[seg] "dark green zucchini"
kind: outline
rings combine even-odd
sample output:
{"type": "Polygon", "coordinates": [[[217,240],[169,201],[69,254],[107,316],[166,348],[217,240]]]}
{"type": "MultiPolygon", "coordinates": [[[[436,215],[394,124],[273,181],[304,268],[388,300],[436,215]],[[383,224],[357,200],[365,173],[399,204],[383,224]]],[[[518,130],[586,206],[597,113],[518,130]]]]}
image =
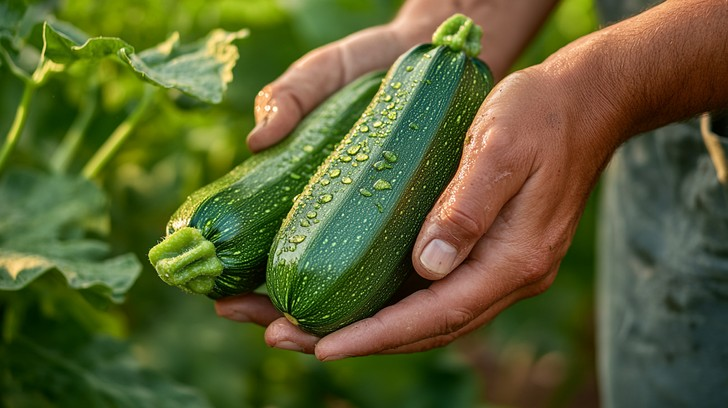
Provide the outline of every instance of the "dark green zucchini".
{"type": "Polygon", "coordinates": [[[390,70],[379,91],[363,116],[310,181],[284,221],[271,249],[267,274],[267,289],[273,303],[289,320],[308,332],[321,336],[374,313],[384,305],[412,270],[411,249],[425,217],[457,169],[467,129],[492,85],[492,76],[486,65],[475,58],[480,48],[481,29],[465,16],[458,15],[443,23],[433,37],[433,44],[419,45],[401,56],[390,70]]]}
{"type": "Polygon", "coordinates": [[[173,215],[168,223],[165,239],[149,251],[149,258],[162,280],[186,291],[218,298],[252,291],[264,282],[266,259],[273,239],[283,219],[293,204],[293,199],[303,188],[310,177],[361,115],[381,84],[384,73],[371,73],[355,81],[328,99],[302,121],[292,134],[282,142],[258,154],[252,156],[221,178],[193,193],[173,215]]]}

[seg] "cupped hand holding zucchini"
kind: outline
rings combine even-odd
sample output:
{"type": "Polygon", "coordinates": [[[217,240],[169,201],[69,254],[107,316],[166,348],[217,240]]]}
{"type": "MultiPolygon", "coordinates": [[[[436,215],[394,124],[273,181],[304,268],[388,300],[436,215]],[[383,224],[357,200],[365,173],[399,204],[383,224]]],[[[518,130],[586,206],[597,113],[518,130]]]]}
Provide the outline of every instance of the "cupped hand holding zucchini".
{"type": "Polygon", "coordinates": [[[456,15],[446,21],[434,34],[432,44],[419,45],[401,56],[388,73],[381,87],[364,114],[306,186],[283,223],[270,251],[267,274],[267,288],[274,306],[292,322],[308,332],[320,337],[374,313],[384,305],[412,270],[410,258],[411,249],[426,215],[456,171],[467,129],[493,83],[491,72],[484,63],[476,59],[480,46],[481,30],[468,17],[456,15]]]}

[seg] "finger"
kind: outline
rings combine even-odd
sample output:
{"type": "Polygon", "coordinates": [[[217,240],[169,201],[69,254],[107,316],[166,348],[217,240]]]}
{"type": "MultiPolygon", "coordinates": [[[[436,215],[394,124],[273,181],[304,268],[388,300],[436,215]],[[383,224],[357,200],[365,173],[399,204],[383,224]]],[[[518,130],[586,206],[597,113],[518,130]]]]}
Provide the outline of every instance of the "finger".
{"type": "Polygon", "coordinates": [[[555,273],[556,267],[549,259],[544,258],[537,261],[538,256],[514,242],[487,240],[476,245],[474,257],[465,262],[451,275],[434,283],[428,288],[416,292],[394,305],[382,310],[372,317],[346,327],[321,339],[316,348],[317,359],[333,360],[345,357],[373,354],[389,350],[394,350],[426,340],[429,347],[434,347],[438,342],[449,341],[481,324],[493,316],[479,317],[492,307],[494,313],[502,308],[495,306],[500,300],[509,298],[500,306],[504,307],[522,297],[542,291],[551,280],[544,277],[551,273],[555,273]]]}
{"type": "MultiPolygon", "coordinates": [[[[561,260],[566,254],[584,206],[579,204],[587,199],[585,195],[561,187],[543,191],[540,187],[553,178],[546,172],[537,171],[512,200],[505,205],[485,236],[473,249],[470,256],[461,267],[476,263],[481,274],[487,275],[502,268],[511,271],[500,276],[509,281],[516,289],[497,300],[457,331],[439,334],[432,330],[429,336],[409,343],[400,340],[401,345],[382,351],[382,353],[403,353],[421,351],[443,346],[487,323],[504,309],[520,300],[540,294],[552,284],[556,276],[561,260]],[[534,205],[533,197],[539,199],[534,205]]],[[[460,273],[460,268],[446,278],[433,283],[431,288],[439,291],[440,284],[460,273]]]]}
{"type": "Polygon", "coordinates": [[[503,298],[497,301],[483,313],[462,328],[455,332],[428,338],[412,343],[382,351],[381,354],[397,354],[419,352],[445,346],[460,337],[469,333],[486,324],[492,320],[505,309],[518,301],[526,298],[535,296],[543,292],[544,288],[549,287],[556,275],[555,271],[548,274],[541,280],[527,286],[519,289],[503,298]]]}
{"type": "Polygon", "coordinates": [[[470,252],[474,245],[486,232],[501,209],[519,190],[529,175],[533,159],[529,151],[516,147],[517,141],[499,124],[510,119],[495,115],[502,95],[508,95],[509,87],[507,83],[496,88],[480,109],[468,131],[459,168],[453,178],[429,213],[421,229],[413,249],[412,262],[419,274],[428,279],[441,279],[458,266],[470,252]]]}
{"type": "Polygon", "coordinates": [[[320,339],[313,335],[304,332],[292,324],[284,317],[282,317],[272,322],[265,331],[265,341],[269,346],[282,349],[301,352],[313,355],[316,344],[320,339]]]}
{"type": "Polygon", "coordinates": [[[521,298],[542,292],[550,285],[569,244],[578,219],[564,211],[558,200],[543,200],[554,204],[541,203],[544,194],[541,188],[547,180],[539,173],[528,180],[516,196],[505,205],[484,237],[476,244],[467,260],[461,264],[453,274],[435,282],[427,289],[418,291],[394,305],[384,309],[371,318],[344,328],[321,339],[316,349],[317,358],[324,360],[379,353],[388,350],[410,350],[437,346],[471,330],[488,320],[498,311],[521,298]],[[481,316],[492,309],[492,315],[481,316]]]}
{"type": "Polygon", "coordinates": [[[374,70],[387,68],[407,47],[391,27],[384,25],[361,31],[311,52],[293,64],[288,70],[272,83],[259,92],[255,101],[255,111],[256,127],[248,134],[247,143],[252,152],[260,150],[276,143],[290,133],[299,121],[316,106],[335,91],[363,74],[374,70]]]}
{"type": "Polygon", "coordinates": [[[223,298],[216,301],[215,304],[216,313],[221,317],[240,322],[251,322],[265,327],[283,315],[274,308],[267,295],[251,293],[249,294],[223,298]]]}

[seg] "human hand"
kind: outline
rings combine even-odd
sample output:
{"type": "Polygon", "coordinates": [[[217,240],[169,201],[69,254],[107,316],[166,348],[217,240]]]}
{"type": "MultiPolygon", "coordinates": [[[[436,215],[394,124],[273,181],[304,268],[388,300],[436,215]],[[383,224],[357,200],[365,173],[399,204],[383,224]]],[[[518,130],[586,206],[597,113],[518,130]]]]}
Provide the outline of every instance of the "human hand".
{"type": "Polygon", "coordinates": [[[715,65],[715,56],[725,52],[725,38],[715,35],[726,11],[715,3],[666,2],[636,17],[597,32],[565,47],[544,63],[507,77],[491,92],[471,126],[459,170],[424,224],[413,252],[413,262],[419,274],[435,280],[427,289],[421,289],[372,316],[320,339],[305,334],[280,317],[262,294],[227,299],[217,302],[218,314],[235,320],[252,321],[267,326],[266,339],[268,345],[312,353],[322,360],[379,353],[419,351],[442,345],[488,322],[503,309],[520,299],[540,293],[549,286],[568,247],[592,186],[616,146],[631,135],[695,114],[725,106],[728,88],[716,86],[726,75],[724,65],[715,65]],[[654,32],[647,42],[639,33],[654,32]],[[682,47],[674,47],[675,38],[683,39],[682,47]]]}
{"type": "MultiPolygon", "coordinates": [[[[501,160],[492,161],[508,167],[535,161],[526,155],[508,154],[507,129],[526,122],[511,123],[501,120],[494,128],[504,127],[493,140],[501,141],[498,148],[483,149],[483,138],[488,131],[485,124],[500,111],[513,118],[530,114],[534,109],[517,105],[507,109],[520,93],[507,91],[505,101],[485,104],[471,130],[471,141],[465,150],[463,166],[424,226],[415,251],[414,263],[420,275],[431,279],[441,277],[448,272],[472,251],[472,256],[449,277],[433,284],[430,288],[418,291],[372,318],[343,329],[321,340],[294,327],[275,310],[265,295],[251,294],[220,300],[216,305],[219,315],[235,320],[256,323],[267,327],[266,341],[273,346],[313,353],[315,347],[318,358],[331,359],[349,355],[362,355],[385,351],[396,352],[426,349],[448,342],[453,338],[482,324],[498,311],[519,298],[529,295],[532,286],[529,274],[537,274],[535,270],[526,272],[524,288],[509,292],[506,300],[496,299],[487,304],[489,298],[497,298],[499,286],[492,283],[485,288],[493,292],[465,293],[467,297],[461,297],[463,289],[475,289],[467,276],[481,273],[482,265],[474,269],[471,264],[484,262],[483,255],[494,242],[490,234],[485,234],[487,224],[499,225],[498,209],[518,190],[518,183],[524,184],[530,176],[524,167],[514,168],[515,172],[493,182],[490,189],[501,194],[488,201],[475,189],[467,188],[468,183],[487,182],[491,156],[501,160]],[[439,225],[439,231],[456,239],[455,257],[444,264],[441,256],[434,256],[428,250],[421,263],[422,243],[428,243],[436,234],[433,225],[439,225]],[[461,219],[453,217],[481,204],[484,219],[475,218],[475,229],[459,231],[461,219]],[[370,331],[372,342],[362,342],[359,332],[370,324],[380,324],[383,331],[370,331]],[[421,311],[429,309],[433,303],[438,310],[427,318],[421,311]],[[408,327],[406,336],[397,336],[403,323],[408,327]],[[477,308],[462,301],[477,301],[477,308]],[[359,339],[354,342],[347,340],[347,335],[359,339]],[[443,316],[442,312],[457,314],[443,316]],[[492,206],[502,200],[498,208],[492,206]],[[430,265],[435,260],[440,266],[430,265]]],[[[353,65],[347,69],[347,54],[357,55],[352,49],[372,50],[371,44],[390,43],[378,62],[388,59],[387,65],[410,45],[406,39],[416,38],[415,31],[401,28],[414,26],[396,20],[392,24],[371,29],[315,51],[294,65],[279,79],[261,92],[256,101],[256,112],[259,125],[251,134],[248,142],[253,150],[275,143],[308,111],[329,93],[361,73],[376,68],[377,61],[369,60],[370,66],[353,65]],[[322,77],[319,72],[334,72],[333,76],[322,77]],[[399,43],[387,39],[398,38],[399,43]]],[[[562,248],[554,248],[555,269],[567,246],[581,211],[568,224],[571,228],[562,248]]],[[[528,85],[517,85],[527,81],[515,79],[504,82],[527,93],[528,85]]],[[[538,145],[529,146],[525,138],[523,152],[533,155],[538,145]]],[[[533,118],[532,127],[538,127],[540,118],[533,118]]],[[[508,268],[501,267],[498,273],[508,273],[508,268]]],[[[498,263],[491,255],[485,261],[498,263]]],[[[527,203],[534,199],[527,197],[520,200],[527,203]]],[[[492,276],[494,283],[499,283],[497,274],[492,276]]],[[[514,240],[521,236],[514,234],[509,238],[514,240]]],[[[502,85],[497,93],[510,85],[502,85]]],[[[520,206],[512,211],[520,213],[520,206]]],[[[431,32],[431,27],[420,31],[431,32]]],[[[542,107],[550,106],[548,100],[542,107]]]]}
{"type": "MultiPolygon", "coordinates": [[[[413,252],[413,262],[419,274],[435,281],[429,288],[420,290],[369,318],[351,325],[320,339],[302,332],[270,309],[267,299],[258,295],[218,301],[218,313],[235,319],[235,313],[244,312],[245,318],[267,326],[266,341],[272,346],[314,353],[322,360],[384,352],[411,352],[441,346],[487,322],[503,309],[518,300],[541,292],[549,286],[568,247],[587,198],[600,171],[616,145],[597,128],[600,120],[585,120],[583,99],[574,99],[572,89],[582,88],[586,83],[574,84],[568,68],[547,70],[537,67],[509,77],[495,88],[482,107],[471,127],[459,170],[424,224],[413,252]]],[[[595,117],[608,118],[607,106],[600,106],[597,99],[592,99],[595,117]]]]}
{"type": "MultiPolygon", "coordinates": [[[[437,16],[431,15],[426,18],[419,13],[398,18],[389,24],[365,30],[310,52],[292,65],[285,73],[257,94],[254,111],[257,125],[248,136],[248,145],[252,151],[258,151],[275,144],[286,136],[304,116],[333,92],[364,73],[388,67],[402,53],[416,43],[426,42],[439,21],[437,16]],[[411,23],[412,17],[418,20],[416,24],[411,23]]],[[[252,322],[266,327],[282,316],[273,306],[267,296],[252,293],[219,300],[216,305],[219,315],[242,322],[252,322]]],[[[312,344],[315,338],[308,335],[308,341],[299,341],[300,344],[312,344]]],[[[305,348],[310,352],[313,348],[305,348]]]]}
{"type": "Polygon", "coordinates": [[[331,94],[356,78],[368,72],[387,69],[399,55],[421,38],[423,30],[415,30],[396,19],[391,23],[357,32],[340,40],[314,50],[295,62],[276,80],[262,89],[256,96],[254,110],[256,126],[248,135],[247,142],[251,151],[258,151],[275,144],[291,132],[302,118],[331,94]]]}
{"type": "Polygon", "coordinates": [[[475,0],[468,0],[457,2],[444,2],[440,0],[407,0],[393,22],[355,33],[345,38],[312,51],[290,66],[286,72],[258,93],[254,109],[256,126],[248,136],[247,142],[251,151],[259,151],[276,143],[285,137],[307,113],[338,89],[367,72],[388,68],[400,54],[416,44],[429,41],[435,28],[448,17],[456,13],[465,13],[484,29],[484,40],[488,45],[484,47],[481,58],[487,62],[497,81],[501,79],[557,2],[556,0],[515,0],[498,5],[495,11],[492,4],[475,0]]]}

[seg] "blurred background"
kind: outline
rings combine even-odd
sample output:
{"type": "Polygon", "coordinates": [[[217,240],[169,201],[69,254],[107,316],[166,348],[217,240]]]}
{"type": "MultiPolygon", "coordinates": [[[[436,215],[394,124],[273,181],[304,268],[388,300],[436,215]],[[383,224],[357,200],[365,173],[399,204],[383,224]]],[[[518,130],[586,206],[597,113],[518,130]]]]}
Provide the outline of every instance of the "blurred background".
{"type": "MultiPolygon", "coordinates": [[[[184,41],[192,41],[219,27],[232,31],[249,27],[251,36],[236,43],[241,54],[223,104],[208,106],[176,94],[160,98],[127,143],[102,174],[101,182],[110,199],[111,241],[115,253],[134,252],[145,266],[125,303],[104,311],[105,331],[129,344],[135,358],[147,367],[201,392],[214,407],[597,407],[594,366],[593,281],[594,196],[590,202],[555,284],[544,295],[521,302],[500,315],[493,323],[443,349],[413,355],[368,357],[323,364],[311,357],[265,347],[262,329],[217,318],[210,299],[187,295],[164,285],[146,260],[146,253],[162,235],[167,219],[190,192],[220,176],[249,155],[243,139],[253,126],[252,105],[256,92],[307,51],[360,29],[386,22],[396,13],[402,1],[372,0],[134,0],[120,1],[71,0],[52,4],[52,13],[92,36],[118,36],[141,50],[158,44],[176,30],[184,41]]],[[[25,133],[13,162],[32,165],[54,149],[90,93],[98,99],[97,111],[80,152],[78,168],[125,116],[143,92],[143,85],[115,61],[105,59],[93,66],[79,66],[52,78],[35,97],[25,133]]],[[[523,67],[537,63],[567,42],[597,27],[592,0],[564,0],[517,65],[523,67]]],[[[22,93],[22,84],[0,66],[0,130],[5,132],[22,93]]],[[[29,37],[40,43],[39,31],[29,37]]]]}

